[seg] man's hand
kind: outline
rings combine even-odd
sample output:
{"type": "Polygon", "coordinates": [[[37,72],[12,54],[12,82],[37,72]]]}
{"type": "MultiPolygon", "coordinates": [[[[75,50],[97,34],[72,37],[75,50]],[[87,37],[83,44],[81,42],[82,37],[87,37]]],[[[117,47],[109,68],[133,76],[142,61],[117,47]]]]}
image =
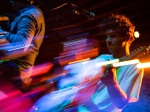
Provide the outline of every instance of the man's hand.
{"type": "Polygon", "coordinates": [[[107,67],[109,66],[105,66],[105,70],[104,75],[101,79],[101,80],[107,87],[108,93],[113,102],[117,107],[117,108],[122,109],[128,102],[127,96],[125,92],[123,91],[118,82],[116,76],[116,69],[111,66],[107,67]]]}
{"type": "Polygon", "coordinates": [[[107,67],[109,66],[105,66],[105,69],[104,74],[101,79],[102,82],[107,86],[112,85],[116,83],[116,69],[111,66],[107,67]]]}

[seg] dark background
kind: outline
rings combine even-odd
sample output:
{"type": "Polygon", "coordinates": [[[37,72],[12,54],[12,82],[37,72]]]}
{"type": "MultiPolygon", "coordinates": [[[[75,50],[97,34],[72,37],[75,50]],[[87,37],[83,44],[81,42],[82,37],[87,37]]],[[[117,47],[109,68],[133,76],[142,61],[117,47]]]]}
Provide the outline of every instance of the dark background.
{"type": "MultiPolygon", "coordinates": [[[[98,38],[100,41],[100,54],[105,53],[109,53],[106,47],[105,43],[105,39],[99,32],[99,28],[98,30],[97,24],[100,23],[101,19],[110,14],[113,13],[123,14],[130,18],[131,21],[133,22],[140,34],[140,38],[137,38],[133,43],[131,47],[131,51],[141,46],[148,46],[150,43],[150,39],[149,41],[150,35],[150,1],[148,0],[53,0],[38,0],[39,5],[43,11],[45,17],[46,29],[45,37],[35,64],[37,64],[52,61],[55,57],[59,56],[60,52],[62,52],[63,48],[62,43],[60,42],[64,42],[68,40],[68,39],[73,40],[77,38],[83,37],[92,38],[98,38]],[[91,20],[86,16],[82,14],[77,15],[73,13],[73,8],[69,3],[71,3],[75,4],[79,7],[84,9],[90,12],[94,12],[95,14],[95,18],[91,20]],[[66,3],[67,3],[69,4],[64,6],[56,10],[51,10],[54,8],[66,3]]],[[[142,87],[139,101],[136,103],[131,104],[124,109],[123,112],[150,112],[150,106],[149,108],[150,98],[150,83],[149,68],[146,68],[145,71],[143,83],[142,87]]],[[[12,7],[8,0],[1,0],[0,5],[0,15],[7,13],[11,14],[15,12],[12,7]]],[[[146,62],[150,61],[150,57],[148,53],[147,55],[142,58],[141,59],[142,62],[146,62]]]]}

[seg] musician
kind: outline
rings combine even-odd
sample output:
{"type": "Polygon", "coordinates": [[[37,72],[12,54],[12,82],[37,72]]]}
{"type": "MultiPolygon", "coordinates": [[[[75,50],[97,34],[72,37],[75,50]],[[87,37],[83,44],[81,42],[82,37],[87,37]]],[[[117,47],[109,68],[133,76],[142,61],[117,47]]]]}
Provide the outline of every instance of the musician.
{"type": "Polygon", "coordinates": [[[41,10],[38,6],[34,5],[34,0],[10,0],[11,3],[13,7],[18,13],[18,15],[11,24],[9,32],[3,31],[0,32],[1,35],[4,35],[0,37],[0,46],[4,46],[4,51],[1,56],[0,71],[1,75],[0,76],[6,81],[11,81],[17,85],[19,84],[19,87],[28,87],[23,85],[28,85],[31,81],[30,75],[31,75],[35,60],[38,54],[40,46],[41,46],[43,39],[45,31],[45,25],[44,18],[43,14],[41,10]]]}
{"type": "MultiPolygon", "coordinates": [[[[91,97],[92,104],[97,105],[95,106],[99,109],[93,108],[92,109],[91,103],[87,103],[83,104],[85,106],[79,106],[78,110],[79,112],[83,110],[94,112],[100,111],[101,112],[119,112],[129,103],[138,101],[141,86],[143,75],[143,69],[140,69],[136,68],[136,64],[132,64],[130,65],[122,66],[117,68],[105,66],[101,67],[103,69],[104,73],[97,84],[97,88],[94,93],[91,97]]],[[[109,51],[110,51],[111,55],[104,54],[99,56],[97,59],[95,59],[94,63],[102,62],[103,60],[106,61],[117,59],[127,55],[130,55],[130,48],[131,44],[134,40],[134,31],[135,27],[126,16],[123,15],[113,14],[106,18],[105,18],[103,22],[99,25],[105,30],[106,39],[106,43],[109,51]]],[[[96,73],[101,75],[102,70],[99,70],[100,71],[96,73]]]]}

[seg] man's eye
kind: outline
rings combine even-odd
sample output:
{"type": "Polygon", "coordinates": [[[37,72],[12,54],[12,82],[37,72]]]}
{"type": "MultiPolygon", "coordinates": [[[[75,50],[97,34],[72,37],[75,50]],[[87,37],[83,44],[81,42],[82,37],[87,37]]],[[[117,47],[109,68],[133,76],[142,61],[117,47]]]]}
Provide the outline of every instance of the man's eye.
{"type": "Polygon", "coordinates": [[[110,35],[107,35],[106,38],[115,38],[117,36],[112,35],[114,36],[110,35]]]}

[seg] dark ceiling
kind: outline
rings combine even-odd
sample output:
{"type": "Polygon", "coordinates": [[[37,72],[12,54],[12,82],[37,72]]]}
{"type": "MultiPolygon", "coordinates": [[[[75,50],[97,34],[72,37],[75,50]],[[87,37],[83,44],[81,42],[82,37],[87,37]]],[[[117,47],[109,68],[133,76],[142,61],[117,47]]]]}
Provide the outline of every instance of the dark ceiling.
{"type": "MultiPolygon", "coordinates": [[[[62,50],[62,46],[61,42],[65,42],[69,39],[73,39],[85,37],[90,38],[98,38],[101,42],[101,53],[107,52],[104,44],[105,42],[103,36],[102,36],[98,33],[99,31],[97,24],[100,23],[101,19],[108,15],[112,13],[124,14],[128,16],[135,25],[137,30],[140,32],[140,38],[136,39],[132,48],[133,49],[137,47],[145,45],[149,45],[150,29],[150,4],[149,0],[53,0],[38,0],[39,4],[41,7],[45,16],[46,27],[46,31],[44,41],[41,47],[39,55],[37,59],[37,63],[42,63],[48,61],[52,61],[62,50]],[[87,11],[92,12],[96,15],[93,19],[89,19],[87,16],[82,13],[78,15],[73,12],[74,8],[69,4],[71,3],[76,5],[81,9],[83,9],[87,11]],[[55,10],[51,10],[55,8],[58,8],[55,10]]],[[[8,0],[3,0],[0,4],[0,14],[7,13],[12,13],[16,12],[12,9],[11,5],[8,0]]]]}

